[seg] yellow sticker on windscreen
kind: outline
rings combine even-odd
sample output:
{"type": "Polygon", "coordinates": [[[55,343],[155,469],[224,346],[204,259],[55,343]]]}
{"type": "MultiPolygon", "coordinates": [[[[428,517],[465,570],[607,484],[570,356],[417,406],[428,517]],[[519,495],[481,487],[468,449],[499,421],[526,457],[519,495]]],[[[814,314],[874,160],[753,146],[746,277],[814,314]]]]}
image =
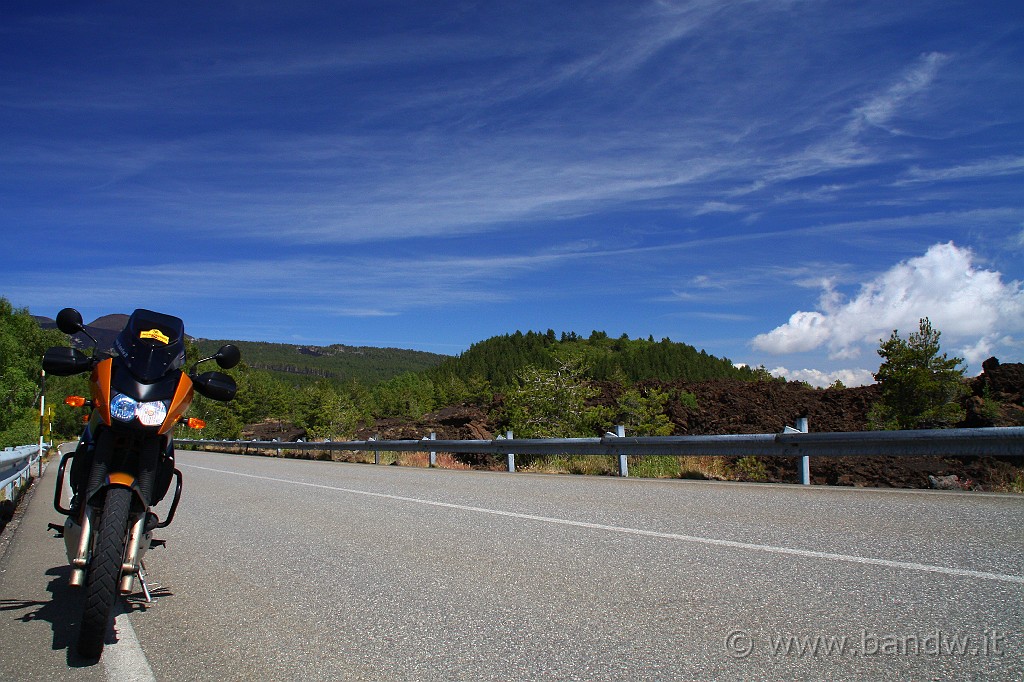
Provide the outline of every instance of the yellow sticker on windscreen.
{"type": "Polygon", "coordinates": [[[155,328],[150,330],[140,332],[139,339],[151,339],[159,341],[166,345],[169,343],[169,337],[158,329],[155,328]]]}

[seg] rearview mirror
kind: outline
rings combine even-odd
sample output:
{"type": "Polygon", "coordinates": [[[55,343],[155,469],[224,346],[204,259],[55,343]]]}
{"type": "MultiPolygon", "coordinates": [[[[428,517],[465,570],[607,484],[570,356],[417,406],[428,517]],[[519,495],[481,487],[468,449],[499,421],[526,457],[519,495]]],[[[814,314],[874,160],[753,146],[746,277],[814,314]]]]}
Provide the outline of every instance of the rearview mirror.
{"type": "Polygon", "coordinates": [[[213,357],[221,368],[226,369],[230,369],[234,367],[239,363],[241,356],[239,349],[235,346],[231,344],[226,344],[219,349],[213,357]]]}
{"type": "Polygon", "coordinates": [[[210,371],[197,376],[190,377],[196,390],[202,395],[211,399],[226,402],[233,399],[237,391],[237,385],[233,378],[226,374],[220,372],[210,371]]]}
{"type": "Polygon", "coordinates": [[[65,334],[72,335],[84,330],[84,325],[82,316],[78,311],[72,308],[64,308],[57,314],[56,323],[59,329],[65,334]]]}
{"type": "Polygon", "coordinates": [[[69,347],[53,347],[46,351],[43,358],[43,368],[45,372],[55,376],[69,376],[92,370],[92,359],[77,349],[69,347]]]}

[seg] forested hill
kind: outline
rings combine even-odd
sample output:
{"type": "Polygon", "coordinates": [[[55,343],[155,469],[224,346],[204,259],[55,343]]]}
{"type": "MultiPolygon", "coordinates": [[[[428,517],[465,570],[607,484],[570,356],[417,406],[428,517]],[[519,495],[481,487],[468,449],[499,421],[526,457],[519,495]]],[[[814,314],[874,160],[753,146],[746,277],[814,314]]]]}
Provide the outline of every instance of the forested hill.
{"type": "Polygon", "coordinates": [[[588,376],[595,380],[619,380],[634,382],[649,379],[697,381],[720,378],[754,379],[754,371],[745,367],[737,369],[729,359],[715,357],[690,345],[663,339],[657,343],[654,339],[630,339],[625,335],[613,339],[603,332],[594,331],[587,339],[571,332],[557,336],[553,330],[544,333],[534,332],[507,334],[476,343],[458,357],[446,359],[427,373],[434,377],[453,376],[465,381],[475,378],[486,380],[495,390],[503,390],[513,385],[524,367],[529,366],[552,369],[568,361],[578,360],[588,376]]]}
{"type": "Polygon", "coordinates": [[[304,383],[324,379],[344,383],[355,380],[365,385],[373,385],[408,372],[421,372],[436,366],[449,356],[413,350],[340,345],[320,346],[301,346],[278,343],[197,339],[196,344],[202,354],[211,355],[223,344],[232,343],[241,349],[243,362],[251,368],[267,371],[276,377],[291,383],[304,383]]]}
{"type": "MultiPolygon", "coordinates": [[[[631,383],[648,379],[699,381],[718,378],[753,379],[755,373],[748,368],[736,368],[729,359],[716,357],[687,344],[668,340],[611,338],[604,332],[595,331],[587,338],[572,332],[557,335],[550,330],[545,333],[531,331],[500,335],[474,344],[459,356],[454,357],[412,350],[337,345],[325,346],[300,346],[266,342],[232,341],[242,352],[243,361],[251,368],[266,371],[278,378],[293,384],[304,384],[321,378],[343,384],[354,380],[369,387],[408,373],[423,374],[424,379],[441,382],[455,377],[466,384],[483,382],[494,390],[502,391],[514,386],[526,367],[552,369],[568,362],[578,362],[583,372],[593,380],[617,380],[631,383]]],[[[196,340],[200,352],[210,355],[227,340],[196,340]]]]}

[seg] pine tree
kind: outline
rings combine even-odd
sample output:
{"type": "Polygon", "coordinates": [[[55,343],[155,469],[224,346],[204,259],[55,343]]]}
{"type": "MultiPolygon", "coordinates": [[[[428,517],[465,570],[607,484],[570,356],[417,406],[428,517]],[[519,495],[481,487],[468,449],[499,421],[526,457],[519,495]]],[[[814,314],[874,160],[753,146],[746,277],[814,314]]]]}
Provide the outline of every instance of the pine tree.
{"type": "Polygon", "coordinates": [[[882,342],[877,352],[884,359],[878,371],[874,376],[881,389],[881,399],[872,408],[868,418],[873,428],[884,429],[948,428],[963,420],[966,414],[961,402],[969,391],[963,381],[964,369],[958,366],[964,361],[957,357],[950,358],[944,353],[940,353],[940,332],[932,327],[928,317],[919,320],[919,329],[904,341],[895,329],[888,340],[882,342]]]}

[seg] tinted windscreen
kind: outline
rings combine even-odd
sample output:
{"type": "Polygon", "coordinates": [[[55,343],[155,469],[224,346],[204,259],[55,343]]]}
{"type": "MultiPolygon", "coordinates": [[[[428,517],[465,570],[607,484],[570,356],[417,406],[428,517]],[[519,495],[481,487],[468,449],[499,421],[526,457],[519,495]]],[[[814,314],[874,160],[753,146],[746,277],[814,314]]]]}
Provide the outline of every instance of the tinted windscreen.
{"type": "Polygon", "coordinates": [[[115,347],[129,369],[140,381],[151,382],[158,379],[169,371],[180,368],[184,361],[184,327],[180,318],[140,309],[134,312],[117,339],[115,347]]]}

